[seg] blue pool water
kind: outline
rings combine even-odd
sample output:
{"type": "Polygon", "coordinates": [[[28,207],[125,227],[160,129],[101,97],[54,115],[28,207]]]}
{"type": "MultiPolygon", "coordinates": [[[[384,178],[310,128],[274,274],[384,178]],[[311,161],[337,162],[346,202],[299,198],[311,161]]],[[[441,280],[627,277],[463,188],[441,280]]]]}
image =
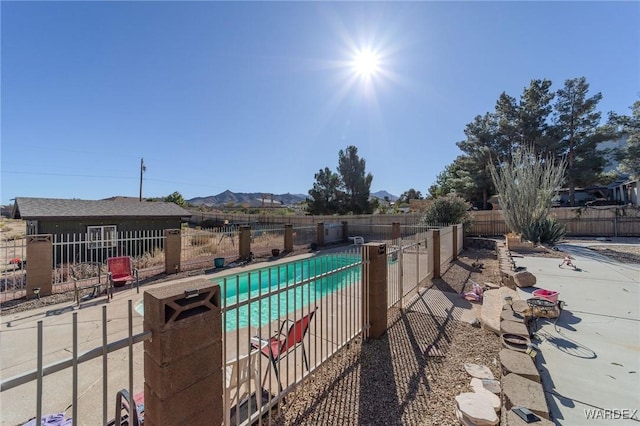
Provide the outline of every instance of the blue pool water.
{"type": "Polygon", "coordinates": [[[360,257],[352,256],[322,256],[319,257],[262,269],[242,274],[231,276],[226,279],[216,278],[211,280],[219,283],[223,294],[223,307],[231,307],[226,313],[225,325],[227,331],[249,326],[260,327],[280,318],[344,287],[349,284],[360,281],[361,268],[344,268],[359,262],[360,257]],[[262,299],[237,307],[232,306],[261,295],[262,299]],[[280,291],[269,297],[264,296],[273,291],[280,291]],[[331,271],[337,271],[328,275],[331,271]]]}
{"type": "MultiPolygon", "coordinates": [[[[348,268],[360,261],[360,256],[348,255],[327,255],[252,271],[235,275],[212,278],[211,281],[220,284],[222,295],[222,305],[229,308],[224,315],[226,332],[245,327],[261,327],[334,292],[360,280],[361,268],[348,268]],[[255,300],[242,304],[248,300],[262,296],[261,300],[255,300]],[[267,296],[271,292],[275,292],[271,296],[267,296]]],[[[143,316],[143,304],[141,300],[135,307],[136,312],[143,316]]]]}

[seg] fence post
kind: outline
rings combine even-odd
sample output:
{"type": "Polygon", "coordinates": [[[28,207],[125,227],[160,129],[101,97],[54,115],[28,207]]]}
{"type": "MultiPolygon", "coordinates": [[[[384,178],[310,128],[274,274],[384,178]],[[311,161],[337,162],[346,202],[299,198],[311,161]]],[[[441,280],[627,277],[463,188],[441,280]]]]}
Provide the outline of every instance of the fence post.
{"type": "Polygon", "coordinates": [[[42,234],[40,235],[31,235],[26,237],[26,256],[27,262],[26,266],[27,284],[27,297],[46,295],[52,294],[53,264],[53,247],[51,234],[42,234]],[[39,288],[38,292],[33,291],[39,288]]]}
{"type": "Polygon", "coordinates": [[[223,378],[221,302],[219,285],[205,279],[196,279],[148,290],[144,294],[144,331],[152,331],[152,339],[144,342],[144,378],[145,426],[199,424],[221,425],[223,418],[223,378]]]}
{"type": "Polygon", "coordinates": [[[324,235],[325,234],[324,229],[324,223],[320,222],[321,223],[317,223],[317,243],[319,247],[320,247],[324,246],[325,242],[324,235]]]}
{"type": "Polygon", "coordinates": [[[453,255],[452,260],[457,260],[458,258],[458,226],[459,225],[456,224],[452,225],[452,241],[453,255]]]}
{"type": "Polygon", "coordinates": [[[363,300],[364,325],[369,324],[367,338],[377,339],[383,336],[387,328],[387,313],[388,309],[387,284],[387,249],[386,244],[372,243],[368,243],[363,246],[363,266],[369,270],[363,273],[364,280],[368,280],[364,287],[367,292],[363,300]]]}
{"type": "Polygon", "coordinates": [[[181,248],[182,244],[181,237],[181,229],[164,229],[165,243],[165,273],[169,275],[177,273],[181,271],[181,248]]]}
{"type": "Polygon", "coordinates": [[[251,252],[251,226],[240,226],[239,245],[239,255],[240,259],[249,259],[251,252]]]}
{"type": "Polygon", "coordinates": [[[342,221],[342,238],[343,242],[348,242],[349,232],[348,225],[348,221],[342,221]]]}
{"type": "Polygon", "coordinates": [[[434,267],[433,274],[433,278],[436,279],[441,278],[440,257],[440,253],[441,249],[440,244],[440,234],[439,230],[432,230],[433,242],[433,263],[434,267]]]}
{"type": "Polygon", "coordinates": [[[285,224],[284,243],[284,251],[287,252],[292,252],[293,250],[293,225],[291,224],[285,224]]]}
{"type": "Polygon", "coordinates": [[[400,238],[401,236],[401,227],[399,222],[396,222],[392,223],[392,237],[391,235],[392,240],[395,240],[400,238]]]}

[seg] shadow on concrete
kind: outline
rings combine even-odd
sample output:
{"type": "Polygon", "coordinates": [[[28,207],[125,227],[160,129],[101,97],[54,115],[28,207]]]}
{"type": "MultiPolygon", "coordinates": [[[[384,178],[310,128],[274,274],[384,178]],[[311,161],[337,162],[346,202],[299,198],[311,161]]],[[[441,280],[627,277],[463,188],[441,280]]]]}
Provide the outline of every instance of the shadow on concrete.
{"type": "Polygon", "coordinates": [[[560,330],[556,328],[556,335],[542,330],[537,331],[536,334],[545,341],[547,341],[562,352],[578,358],[589,359],[593,359],[597,358],[597,354],[591,349],[575,340],[572,339],[562,334],[560,330]]]}
{"type": "Polygon", "coordinates": [[[540,374],[541,380],[551,419],[557,425],[561,425],[564,419],[558,405],[558,400],[563,407],[574,408],[575,404],[573,400],[555,393],[555,385],[547,368],[546,365],[544,356],[542,352],[537,352],[536,361],[540,374]]]}
{"type": "MultiPolygon", "coordinates": [[[[45,316],[48,317],[60,315],[65,313],[74,311],[74,305],[69,305],[71,306],[67,306],[60,308],[46,311],[45,316]]],[[[97,304],[99,304],[94,302],[94,303],[89,304],[92,306],[97,304]]],[[[87,307],[90,305],[88,304],[83,306],[81,307],[87,307]]],[[[102,302],[106,302],[106,300],[102,302]]]]}

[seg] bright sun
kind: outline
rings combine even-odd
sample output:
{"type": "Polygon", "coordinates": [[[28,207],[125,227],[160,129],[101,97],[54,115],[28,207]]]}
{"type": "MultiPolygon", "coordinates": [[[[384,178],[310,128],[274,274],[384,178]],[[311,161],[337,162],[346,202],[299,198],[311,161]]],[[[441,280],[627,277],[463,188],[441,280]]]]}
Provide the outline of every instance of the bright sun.
{"type": "Polygon", "coordinates": [[[378,72],[380,68],[379,59],[378,55],[374,52],[370,50],[363,50],[356,52],[352,62],[352,67],[356,74],[364,78],[369,78],[373,76],[378,72]]]}

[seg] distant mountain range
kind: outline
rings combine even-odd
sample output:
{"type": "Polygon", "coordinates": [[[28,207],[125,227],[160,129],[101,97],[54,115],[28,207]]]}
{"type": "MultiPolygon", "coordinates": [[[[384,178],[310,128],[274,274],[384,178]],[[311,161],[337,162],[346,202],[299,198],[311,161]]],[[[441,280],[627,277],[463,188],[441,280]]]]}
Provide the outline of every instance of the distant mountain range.
{"type": "Polygon", "coordinates": [[[371,193],[371,196],[374,197],[384,200],[385,196],[389,198],[389,201],[393,202],[397,201],[399,197],[392,194],[384,190],[379,191],[374,193],[371,193]]]}
{"type": "MultiPolygon", "coordinates": [[[[271,194],[259,193],[235,193],[227,190],[219,194],[202,197],[196,197],[185,201],[192,206],[205,206],[210,207],[232,205],[234,206],[241,205],[245,207],[252,207],[271,206],[271,194]]],[[[273,194],[273,206],[289,206],[298,204],[307,200],[307,195],[301,194],[273,194]]],[[[396,201],[398,197],[391,194],[386,191],[379,191],[371,194],[372,197],[376,197],[382,199],[386,196],[392,201],[396,201]]]]}

